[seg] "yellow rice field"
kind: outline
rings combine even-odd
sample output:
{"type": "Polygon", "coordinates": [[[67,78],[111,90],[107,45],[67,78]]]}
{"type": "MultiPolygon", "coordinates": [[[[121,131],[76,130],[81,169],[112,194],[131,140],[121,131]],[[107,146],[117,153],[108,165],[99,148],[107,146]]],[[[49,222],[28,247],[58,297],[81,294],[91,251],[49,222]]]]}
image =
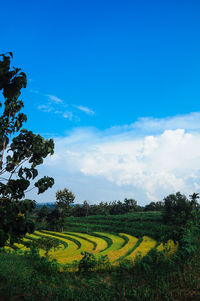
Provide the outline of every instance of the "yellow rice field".
{"type": "MultiPolygon", "coordinates": [[[[94,241],[96,244],[97,245],[94,251],[92,252],[95,254],[100,252],[107,248],[108,244],[107,243],[103,238],[97,237],[87,234],[83,233],[73,232],[76,235],[78,235],[84,238],[94,241]]],[[[69,231],[68,233],[70,233],[69,231]]]]}
{"type": "Polygon", "coordinates": [[[111,262],[115,262],[115,264],[117,264],[117,260],[122,257],[126,257],[126,254],[134,247],[138,240],[138,238],[132,236],[124,233],[120,233],[120,235],[126,236],[128,239],[128,243],[126,244],[121,248],[117,250],[114,250],[108,253],[108,257],[110,261],[111,262]]]}
{"type": "MultiPolygon", "coordinates": [[[[177,251],[178,246],[172,241],[168,241],[164,246],[162,242],[158,247],[155,240],[144,235],[140,244],[138,238],[133,236],[129,234],[124,233],[114,234],[102,232],[96,232],[88,234],[84,233],[74,232],[69,232],[63,233],[51,231],[35,231],[34,234],[29,235],[23,240],[26,241],[33,239],[37,239],[41,237],[50,237],[54,239],[58,239],[60,244],[59,249],[49,252],[49,259],[56,259],[58,263],[63,264],[71,264],[76,261],[76,262],[80,261],[83,255],[81,253],[86,251],[94,254],[98,258],[107,255],[109,260],[112,264],[117,265],[121,259],[128,259],[134,262],[137,256],[142,257],[146,255],[151,249],[156,247],[157,250],[166,252],[169,256],[177,251]]],[[[15,244],[15,247],[24,251],[28,249],[22,244],[15,244]]],[[[45,252],[42,250],[40,250],[40,255],[44,256],[45,252]]]]}
{"type": "Polygon", "coordinates": [[[137,257],[135,256],[140,256],[142,257],[146,255],[150,250],[156,246],[157,242],[151,238],[146,236],[144,236],[141,243],[128,257],[128,259],[134,260],[137,257]]]}

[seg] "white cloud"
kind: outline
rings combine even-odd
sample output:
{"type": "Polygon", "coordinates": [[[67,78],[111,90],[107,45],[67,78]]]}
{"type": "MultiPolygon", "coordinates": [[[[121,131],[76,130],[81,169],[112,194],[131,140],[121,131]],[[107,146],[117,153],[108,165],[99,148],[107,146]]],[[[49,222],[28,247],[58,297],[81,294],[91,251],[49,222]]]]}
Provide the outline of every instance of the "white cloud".
{"type": "Polygon", "coordinates": [[[53,107],[48,104],[46,105],[40,105],[38,106],[38,110],[45,112],[50,112],[54,110],[53,107]]]}
{"type": "Polygon", "coordinates": [[[199,174],[200,168],[200,156],[199,152],[200,142],[200,135],[196,135],[186,134],[183,130],[166,131],[161,135],[156,137],[152,136],[147,136],[141,139],[131,139],[124,141],[115,141],[114,137],[110,137],[110,142],[106,142],[100,141],[96,144],[92,145],[87,149],[66,154],[70,157],[71,163],[78,167],[83,174],[93,176],[101,176],[114,183],[119,186],[130,185],[139,189],[143,190],[149,200],[154,200],[159,198],[161,193],[167,193],[179,190],[183,191],[191,185],[191,174],[199,174]]]}
{"type": "Polygon", "coordinates": [[[49,94],[45,95],[50,99],[48,100],[55,102],[53,103],[59,104],[63,103],[62,99],[61,99],[54,95],[49,94]]]}
{"type": "MultiPolygon", "coordinates": [[[[79,122],[81,120],[80,119],[77,115],[74,109],[75,108],[87,114],[88,115],[93,115],[96,113],[95,112],[87,107],[83,106],[78,106],[74,105],[74,106],[66,104],[63,100],[54,95],[50,94],[40,94],[46,97],[48,97],[48,102],[45,104],[40,105],[37,107],[40,111],[47,112],[51,112],[58,115],[62,116],[62,117],[71,121],[74,120],[79,122]],[[66,108],[69,108],[68,112],[67,110],[66,112],[66,108]]],[[[32,93],[39,94],[39,92],[40,91],[31,89],[30,92],[32,93]]]]}
{"type": "MultiPolygon", "coordinates": [[[[40,111],[47,112],[51,112],[58,115],[62,116],[62,117],[71,121],[74,120],[78,122],[80,121],[80,118],[75,114],[74,113],[74,109],[69,110],[71,111],[66,111],[66,108],[70,106],[69,105],[64,103],[63,100],[54,95],[48,94],[45,95],[47,96],[49,101],[47,104],[39,105],[38,108],[40,111]]],[[[94,115],[95,113],[95,112],[88,108],[83,106],[72,106],[70,107],[74,107],[83,112],[89,115],[94,115]]],[[[31,91],[34,93],[36,92],[31,91]]]]}
{"type": "Polygon", "coordinates": [[[87,107],[83,106],[74,106],[81,111],[82,111],[89,115],[94,115],[95,113],[95,112],[87,107]]]}
{"type": "Polygon", "coordinates": [[[172,117],[158,118],[146,117],[140,118],[135,122],[129,125],[125,125],[121,127],[113,127],[116,129],[123,130],[138,130],[148,132],[156,132],[163,131],[166,129],[171,130],[169,129],[174,130],[178,128],[190,130],[200,130],[200,112],[191,112],[193,113],[182,115],[177,115],[172,117]]]}
{"type": "MultiPolygon", "coordinates": [[[[188,194],[200,190],[200,130],[198,130],[198,119],[195,126],[195,119],[198,113],[194,113],[186,116],[185,128],[168,129],[167,126],[158,134],[144,134],[143,129],[137,136],[134,129],[121,130],[114,134],[111,130],[99,131],[93,128],[77,128],[65,137],[55,138],[55,154],[46,161],[45,167],[49,174],[56,175],[57,184],[60,188],[70,185],[75,194],[78,193],[80,200],[87,199],[94,201],[110,201],[116,199],[122,199],[126,197],[135,197],[141,205],[153,200],[161,200],[164,196],[177,191],[188,194]]],[[[166,123],[170,126],[175,120],[175,116],[166,123]]],[[[165,123],[160,118],[158,125],[165,123]]]]}
{"type": "Polygon", "coordinates": [[[72,120],[73,116],[73,113],[69,111],[64,113],[63,112],[63,117],[67,119],[72,120]]]}

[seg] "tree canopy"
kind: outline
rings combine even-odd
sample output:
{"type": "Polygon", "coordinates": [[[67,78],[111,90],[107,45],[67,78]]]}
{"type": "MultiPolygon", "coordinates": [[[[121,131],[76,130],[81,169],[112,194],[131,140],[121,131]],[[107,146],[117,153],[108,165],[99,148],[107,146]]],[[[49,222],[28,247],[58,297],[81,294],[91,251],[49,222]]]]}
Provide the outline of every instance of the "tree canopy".
{"type": "Polygon", "coordinates": [[[2,98],[0,98],[0,157],[0,246],[4,245],[9,238],[12,243],[27,232],[33,231],[34,227],[33,224],[28,217],[28,213],[34,208],[34,202],[31,200],[24,200],[26,192],[30,190],[31,181],[35,181],[33,187],[37,189],[38,194],[42,193],[54,184],[54,179],[47,176],[42,177],[36,181],[38,174],[37,166],[43,163],[44,158],[54,153],[54,143],[52,139],[46,140],[39,135],[22,127],[28,118],[22,111],[24,105],[23,101],[19,98],[21,94],[21,89],[26,88],[27,82],[26,74],[19,68],[11,67],[11,59],[14,57],[10,51],[9,53],[0,55],[0,91],[2,91],[2,98]]]}

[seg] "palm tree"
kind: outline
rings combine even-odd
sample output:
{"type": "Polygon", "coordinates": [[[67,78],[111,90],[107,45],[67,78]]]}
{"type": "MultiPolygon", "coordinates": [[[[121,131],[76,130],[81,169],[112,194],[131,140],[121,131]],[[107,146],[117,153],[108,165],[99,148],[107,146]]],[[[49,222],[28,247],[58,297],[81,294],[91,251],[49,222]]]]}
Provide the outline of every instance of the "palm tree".
{"type": "Polygon", "coordinates": [[[198,223],[198,210],[197,210],[199,206],[198,202],[196,201],[200,198],[199,193],[194,193],[191,195],[189,195],[190,201],[191,199],[191,205],[192,211],[194,218],[195,224],[197,227],[198,223]]]}

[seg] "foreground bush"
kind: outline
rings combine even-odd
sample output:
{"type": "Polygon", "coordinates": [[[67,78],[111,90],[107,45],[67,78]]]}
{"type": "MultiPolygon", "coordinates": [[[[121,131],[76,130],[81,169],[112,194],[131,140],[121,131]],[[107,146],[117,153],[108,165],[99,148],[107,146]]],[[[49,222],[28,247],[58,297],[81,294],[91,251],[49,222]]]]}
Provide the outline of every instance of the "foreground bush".
{"type": "Polygon", "coordinates": [[[128,260],[122,261],[118,267],[109,266],[106,270],[100,267],[109,264],[105,257],[97,271],[92,271],[94,262],[98,264],[87,254],[83,260],[84,273],[60,271],[58,264],[55,261],[51,262],[45,257],[41,258],[37,252],[33,250],[24,255],[10,254],[5,253],[5,251],[0,253],[0,300],[42,300],[49,301],[60,300],[101,301],[136,300],[140,301],[171,300],[199,300],[200,280],[199,274],[200,268],[200,245],[198,237],[190,233],[186,233],[184,238],[185,242],[184,248],[181,247],[174,256],[169,258],[165,252],[157,252],[153,250],[146,256],[141,259],[139,255],[134,263],[128,260]],[[192,249],[188,250],[189,240],[192,245],[192,249]]]}

